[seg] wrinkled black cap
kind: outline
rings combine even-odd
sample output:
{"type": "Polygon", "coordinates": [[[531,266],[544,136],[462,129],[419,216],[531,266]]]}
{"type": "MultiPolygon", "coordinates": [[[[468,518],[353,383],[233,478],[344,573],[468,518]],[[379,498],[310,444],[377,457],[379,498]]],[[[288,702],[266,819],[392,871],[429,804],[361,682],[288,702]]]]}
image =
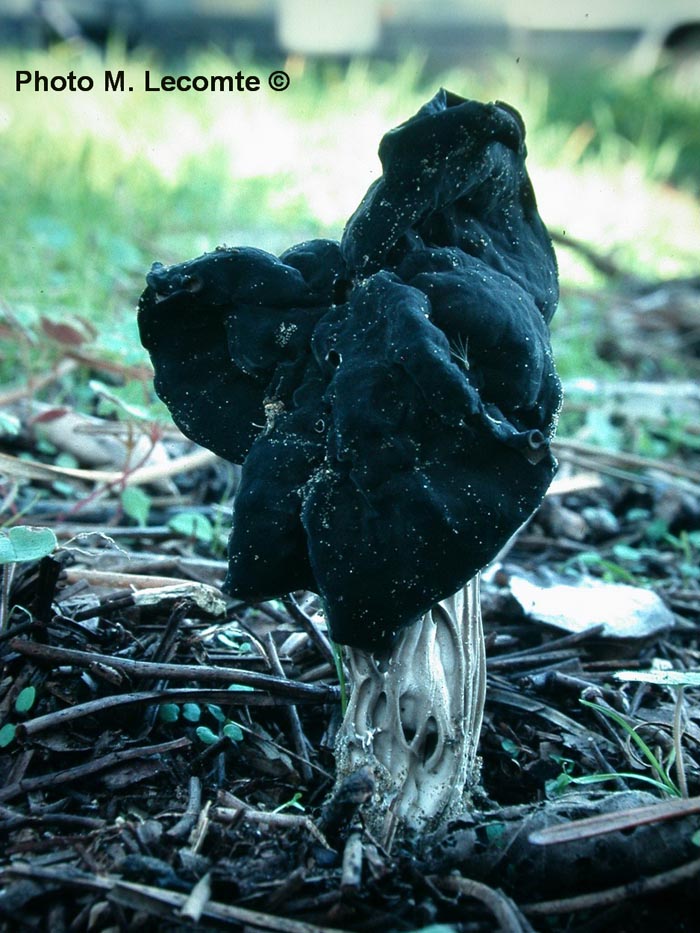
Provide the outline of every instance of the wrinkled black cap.
{"type": "Polygon", "coordinates": [[[173,267],[154,265],[139,304],[139,334],[155,365],[155,387],[185,435],[243,467],[229,548],[228,591],[246,600],[269,598],[302,588],[321,594],[333,640],[369,650],[388,649],[400,627],[410,624],[485,566],[541,501],[556,469],[549,448],[562,395],[551,355],[548,326],[558,298],[555,257],[525,170],[524,123],[509,105],[469,102],[442,90],[411,119],[386,135],[379,148],[383,171],[347,225],[341,243],[319,239],[295,246],[278,258],[253,248],[221,249],[173,267]]]}

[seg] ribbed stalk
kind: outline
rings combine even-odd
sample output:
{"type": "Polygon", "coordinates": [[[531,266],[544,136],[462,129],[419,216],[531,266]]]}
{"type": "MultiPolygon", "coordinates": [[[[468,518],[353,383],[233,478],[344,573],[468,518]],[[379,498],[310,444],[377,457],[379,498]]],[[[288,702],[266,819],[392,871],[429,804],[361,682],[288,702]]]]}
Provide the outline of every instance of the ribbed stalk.
{"type": "Polygon", "coordinates": [[[376,791],[366,814],[371,830],[386,843],[391,840],[397,830],[418,834],[435,828],[445,819],[464,808],[469,788],[478,782],[479,766],[476,754],[483,713],[485,689],[485,655],[477,575],[452,597],[439,603],[416,624],[405,629],[388,657],[379,658],[356,649],[346,649],[352,693],[336,745],[338,783],[361,767],[370,767],[376,779],[376,791]]]}

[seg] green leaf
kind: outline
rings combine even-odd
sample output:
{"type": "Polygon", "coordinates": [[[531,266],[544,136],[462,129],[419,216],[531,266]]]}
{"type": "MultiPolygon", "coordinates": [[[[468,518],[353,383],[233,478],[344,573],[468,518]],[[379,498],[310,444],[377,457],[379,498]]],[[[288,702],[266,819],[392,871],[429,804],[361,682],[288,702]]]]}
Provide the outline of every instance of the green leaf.
{"type": "Polygon", "coordinates": [[[305,811],[304,805],[300,803],[302,796],[302,792],[295,792],[292,798],[273,809],[272,813],[280,813],[285,811],[286,809],[293,808],[303,812],[305,811]]]}
{"type": "Polygon", "coordinates": [[[345,670],[343,658],[343,646],[332,641],[333,654],[334,662],[339,683],[340,689],[341,712],[344,717],[347,710],[348,700],[348,691],[345,676],[345,670]]]}
{"type": "Polygon", "coordinates": [[[617,560],[630,563],[637,564],[641,561],[643,555],[641,554],[640,550],[625,544],[615,544],[612,549],[613,554],[617,560]]]}
{"type": "Polygon", "coordinates": [[[225,632],[219,632],[216,636],[219,642],[228,648],[242,653],[250,650],[250,645],[246,642],[242,642],[238,640],[244,637],[242,634],[238,634],[232,637],[225,632]]]}
{"type": "Polygon", "coordinates": [[[649,784],[666,793],[670,793],[669,786],[664,782],[640,773],[630,772],[613,772],[608,774],[600,773],[575,777],[568,777],[568,783],[579,785],[587,785],[617,780],[620,778],[628,780],[637,780],[649,784]]]}
{"type": "Polygon", "coordinates": [[[506,824],[501,822],[494,822],[486,824],[485,828],[486,834],[489,844],[496,845],[501,844],[504,838],[506,829],[506,824]]]}
{"type": "Polygon", "coordinates": [[[696,846],[700,847],[700,829],[691,835],[691,843],[696,846]]]}
{"type": "Polygon", "coordinates": [[[218,722],[223,723],[226,721],[226,717],[222,710],[219,706],[212,704],[207,704],[207,707],[210,713],[218,722]]]}
{"type": "Polygon", "coordinates": [[[58,545],[54,532],[49,528],[26,525],[22,525],[0,530],[0,565],[36,560],[40,559],[52,553],[58,545]]]}
{"type": "Polygon", "coordinates": [[[135,520],[140,526],[146,526],[151,505],[151,497],[138,486],[128,486],[121,492],[121,503],[125,513],[131,518],[135,520]]]}
{"type": "MultiPolygon", "coordinates": [[[[624,717],[612,709],[583,699],[579,699],[580,703],[597,711],[612,720],[623,729],[637,746],[642,755],[647,758],[652,768],[656,773],[666,792],[673,796],[680,797],[681,792],[670,777],[664,770],[661,764],[647,744],[638,733],[635,727],[631,726],[624,717]]],[[[646,778],[647,782],[654,780],[646,778]]]]}
{"type": "Polygon", "coordinates": [[[159,710],[159,719],[165,723],[174,723],[180,718],[180,710],[178,705],[174,703],[165,703],[160,705],[159,710]]]}
{"type": "Polygon", "coordinates": [[[227,688],[227,690],[232,691],[243,691],[250,692],[255,691],[253,687],[249,685],[237,684],[230,684],[227,688]]]}
{"type": "Polygon", "coordinates": [[[196,512],[183,512],[169,519],[168,526],[175,532],[189,538],[193,538],[204,543],[211,543],[214,536],[214,530],[212,524],[206,516],[196,512]]]}
{"type": "Polygon", "coordinates": [[[36,697],[36,688],[33,686],[28,686],[20,691],[15,701],[15,710],[19,713],[25,713],[29,712],[34,704],[36,697]]]}
{"type": "Polygon", "coordinates": [[[239,742],[243,740],[243,732],[237,724],[233,722],[228,722],[223,729],[223,734],[233,742],[239,742]]]}
{"type": "Polygon", "coordinates": [[[11,723],[6,723],[0,730],[0,748],[6,748],[14,740],[16,729],[15,725],[11,723]]]}
{"type": "Polygon", "coordinates": [[[414,930],[413,933],[456,933],[458,927],[449,924],[437,923],[414,930]]]}
{"type": "Polygon", "coordinates": [[[201,710],[198,704],[187,702],[182,706],[182,716],[188,721],[193,723],[201,721],[201,710]]]}
{"type": "Polygon", "coordinates": [[[219,741],[219,737],[208,728],[204,726],[201,726],[196,729],[196,735],[204,744],[209,745],[215,744],[219,741]]]}
{"type": "Polygon", "coordinates": [[[21,424],[19,419],[15,415],[0,411],[0,435],[3,434],[15,436],[19,433],[21,424]]]}

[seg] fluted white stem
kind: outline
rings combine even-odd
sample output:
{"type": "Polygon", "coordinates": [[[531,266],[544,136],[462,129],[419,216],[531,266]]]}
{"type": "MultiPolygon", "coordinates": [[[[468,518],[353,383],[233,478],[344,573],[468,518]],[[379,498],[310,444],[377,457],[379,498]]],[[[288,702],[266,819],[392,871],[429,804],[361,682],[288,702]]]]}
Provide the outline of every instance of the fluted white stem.
{"type": "Polygon", "coordinates": [[[465,806],[465,792],[478,781],[477,747],[482,721],[485,690],[485,655],[477,575],[451,597],[439,603],[417,623],[403,631],[388,657],[381,658],[350,648],[347,655],[352,691],[347,712],[336,742],[338,782],[362,766],[370,766],[376,778],[376,793],[367,814],[374,832],[387,841],[398,828],[422,834],[465,806]]]}

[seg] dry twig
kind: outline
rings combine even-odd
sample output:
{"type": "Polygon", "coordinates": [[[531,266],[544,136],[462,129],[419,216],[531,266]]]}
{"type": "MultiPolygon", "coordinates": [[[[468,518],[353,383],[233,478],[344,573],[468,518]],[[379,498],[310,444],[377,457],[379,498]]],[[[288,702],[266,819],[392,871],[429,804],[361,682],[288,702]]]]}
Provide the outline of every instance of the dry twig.
{"type": "Polygon", "coordinates": [[[54,661],[58,663],[73,663],[89,667],[97,663],[102,663],[133,677],[163,678],[170,680],[205,681],[218,681],[261,689],[297,700],[312,699],[320,703],[338,701],[339,689],[335,687],[310,685],[273,676],[228,668],[201,665],[144,662],[115,656],[49,646],[15,637],[9,644],[10,649],[37,659],[54,661]]]}
{"type": "Polygon", "coordinates": [[[440,888],[458,894],[478,899],[492,912],[499,925],[499,930],[503,933],[534,933],[531,926],[511,899],[506,896],[501,892],[475,880],[465,878],[459,875],[452,875],[445,877],[434,877],[429,879],[440,888]]]}
{"type": "Polygon", "coordinates": [[[30,793],[88,777],[127,761],[162,755],[189,745],[191,741],[184,736],[171,741],[154,745],[123,749],[108,754],[71,768],[35,777],[16,781],[0,789],[0,801],[5,801],[26,793],[30,793]]]}

